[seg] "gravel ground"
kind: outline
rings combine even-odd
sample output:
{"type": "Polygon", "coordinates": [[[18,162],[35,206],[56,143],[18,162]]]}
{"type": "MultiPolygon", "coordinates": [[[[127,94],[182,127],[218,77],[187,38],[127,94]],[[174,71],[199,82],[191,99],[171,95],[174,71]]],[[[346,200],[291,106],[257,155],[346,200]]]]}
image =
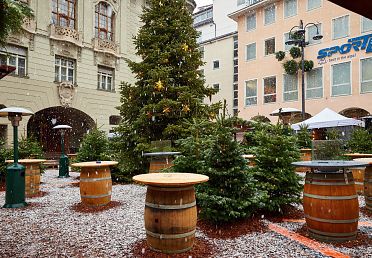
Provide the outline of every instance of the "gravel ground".
{"type": "MultiPolygon", "coordinates": [[[[138,185],[113,185],[112,200],[120,202],[120,205],[97,213],[88,213],[78,212],[73,209],[80,201],[79,189],[71,184],[79,181],[75,178],[80,175],[74,172],[70,173],[71,177],[66,179],[57,178],[59,172],[55,170],[48,170],[42,177],[41,190],[46,194],[42,197],[33,198],[26,200],[30,204],[27,208],[15,209],[0,209],[0,257],[132,257],[131,249],[133,244],[145,238],[143,215],[146,188],[138,185]]],[[[210,238],[198,229],[196,236],[206,239],[215,245],[216,253],[215,257],[281,257],[327,257],[315,251],[272,231],[261,233],[252,233],[231,239],[218,239],[210,238]]],[[[355,257],[372,257],[372,244],[368,246],[358,246],[351,248],[326,245],[333,249],[355,257]]],[[[291,230],[301,228],[304,224],[283,222],[277,224],[291,230]]],[[[360,227],[360,231],[368,235],[372,240],[372,227],[360,227]]],[[[371,219],[361,214],[360,221],[371,222],[371,219]]],[[[5,201],[5,192],[0,192],[0,201],[5,201]]],[[[364,207],[364,199],[360,198],[360,204],[364,207]]],[[[270,223],[266,219],[264,223],[270,223]]],[[[142,256],[146,258],[146,253],[142,256]]]]}

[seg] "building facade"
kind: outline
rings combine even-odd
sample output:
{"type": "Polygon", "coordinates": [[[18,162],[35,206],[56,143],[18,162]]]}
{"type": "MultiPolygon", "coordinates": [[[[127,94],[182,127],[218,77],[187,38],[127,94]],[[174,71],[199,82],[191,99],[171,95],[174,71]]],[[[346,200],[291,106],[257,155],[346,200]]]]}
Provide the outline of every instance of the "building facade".
{"type": "Polygon", "coordinates": [[[227,14],[234,10],[235,6],[228,1],[220,0],[214,0],[212,5],[203,6],[193,15],[194,19],[194,27],[200,34],[198,41],[201,50],[203,54],[203,60],[205,63],[201,68],[205,77],[207,87],[212,87],[218,90],[218,93],[210,98],[205,99],[205,103],[214,103],[226,100],[228,113],[232,115],[237,113],[237,78],[238,60],[236,23],[227,17],[227,14]]]}
{"type": "MultiPolygon", "coordinates": [[[[119,85],[122,81],[133,82],[134,78],[124,59],[138,60],[133,43],[133,36],[137,34],[140,24],[140,16],[145,0],[31,0],[22,0],[34,10],[35,18],[25,21],[23,31],[8,38],[8,45],[0,50],[0,64],[15,66],[17,71],[0,80],[0,107],[20,106],[31,110],[36,114],[30,117],[24,117],[19,129],[20,136],[34,135],[42,144],[45,152],[59,152],[59,135],[51,128],[56,125],[67,124],[73,127],[70,133],[66,135],[66,146],[72,152],[76,151],[84,134],[96,124],[102,130],[109,132],[120,120],[119,111],[115,108],[120,105],[119,85]]],[[[12,129],[6,118],[0,118],[0,137],[7,139],[8,144],[12,142],[12,129]]],[[[192,11],[195,7],[194,0],[188,0],[188,8],[192,11]]]]}
{"type": "Polygon", "coordinates": [[[245,119],[250,119],[257,115],[263,115],[276,122],[276,118],[268,116],[271,112],[279,108],[291,107],[301,110],[301,70],[295,75],[286,75],[282,64],[289,60],[289,51],[292,46],[284,44],[289,38],[289,31],[302,20],[306,28],[306,40],[309,44],[305,48],[304,59],[314,61],[314,66],[312,70],[305,73],[305,103],[306,113],[313,116],[326,107],[349,117],[358,117],[372,113],[372,21],[325,0],[237,0],[238,8],[228,16],[237,22],[239,41],[239,116],[245,119]],[[276,51],[286,51],[286,58],[280,62],[275,57],[276,51]],[[318,28],[323,37],[321,40],[313,40],[318,28]]]}

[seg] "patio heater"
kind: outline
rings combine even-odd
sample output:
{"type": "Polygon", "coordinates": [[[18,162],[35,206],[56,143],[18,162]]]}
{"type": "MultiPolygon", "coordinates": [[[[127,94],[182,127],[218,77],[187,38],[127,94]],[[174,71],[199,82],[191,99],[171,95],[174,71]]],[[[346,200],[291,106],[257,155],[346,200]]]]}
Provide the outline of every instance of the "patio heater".
{"type": "Polygon", "coordinates": [[[4,208],[18,208],[26,206],[27,204],[25,201],[25,167],[18,163],[18,129],[19,123],[22,119],[22,116],[28,116],[33,114],[33,112],[23,108],[15,107],[9,107],[0,110],[0,117],[6,117],[6,115],[11,122],[13,127],[14,151],[14,163],[7,167],[6,178],[6,191],[4,208]]]}
{"type": "Polygon", "coordinates": [[[69,177],[69,162],[68,157],[69,156],[65,155],[64,145],[64,141],[65,131],[69,129],[72,129],[72,127],[68,125],[60,125],[53,127],[53,129],[58,130],[60,130],[59,131],[61,135],[61,154],[59,162],[59,174],[58,178],[64,178],[69,177]]]}

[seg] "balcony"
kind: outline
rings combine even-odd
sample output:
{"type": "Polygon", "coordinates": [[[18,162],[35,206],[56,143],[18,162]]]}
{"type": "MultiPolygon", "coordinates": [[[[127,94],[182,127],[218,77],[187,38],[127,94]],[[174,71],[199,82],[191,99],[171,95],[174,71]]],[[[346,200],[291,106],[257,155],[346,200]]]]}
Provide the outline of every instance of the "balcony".
{"type": "Polygon", "coordinates": [[[26,31],[32,34],[34,34],[36,31],[36,21],[32,18],[25,18],[22,25],[22,28],[26,31]]]}
{"type": "Polygon", "coordinates": [[[108,40],[97,38],[93,38],[92,43],[94,51],[99,52],[111,54],[118,57],[120,56],[119,53],[119,47],[118,43],[108,40]]]}
{"type": "Polygon", "coordinates": [[[64,41],[72,43],[80,47],[82,47],[82,38],[79,32],[74,29],[68,27],[64,27],[52,24],[50,24],[50,38],[54,40],[60,41],[64,41]]]}

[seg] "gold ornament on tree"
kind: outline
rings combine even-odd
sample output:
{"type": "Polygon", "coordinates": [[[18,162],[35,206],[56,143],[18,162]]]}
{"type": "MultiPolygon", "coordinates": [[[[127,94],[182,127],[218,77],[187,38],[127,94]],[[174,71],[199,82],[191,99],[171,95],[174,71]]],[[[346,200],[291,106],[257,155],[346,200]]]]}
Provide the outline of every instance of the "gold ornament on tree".
{"type": "Polygon", "coordinates": [[[163,113],[167,114],[170,113],[171,109],[170,111],[170,107],[164,107],[163,112],[163,113]]]}
{"type": "Polygon", "coordinates": [[[159,81],[155,83],[155,90],[160,91],[164,88],[163,84],[159,78],[159,81]]]}
{"type": "Polygon", "coordinates": [[[187,105],[183,104],[182,106],[182,108],[183,106],[182,111],[186,113],[190,112],[190,107],[187,105]]]}
{"type": "Polygon", "coordinates": [[[186,52],[189,50],[189,46],[185,43],[182,45],[182,49],[186,52]]]}

